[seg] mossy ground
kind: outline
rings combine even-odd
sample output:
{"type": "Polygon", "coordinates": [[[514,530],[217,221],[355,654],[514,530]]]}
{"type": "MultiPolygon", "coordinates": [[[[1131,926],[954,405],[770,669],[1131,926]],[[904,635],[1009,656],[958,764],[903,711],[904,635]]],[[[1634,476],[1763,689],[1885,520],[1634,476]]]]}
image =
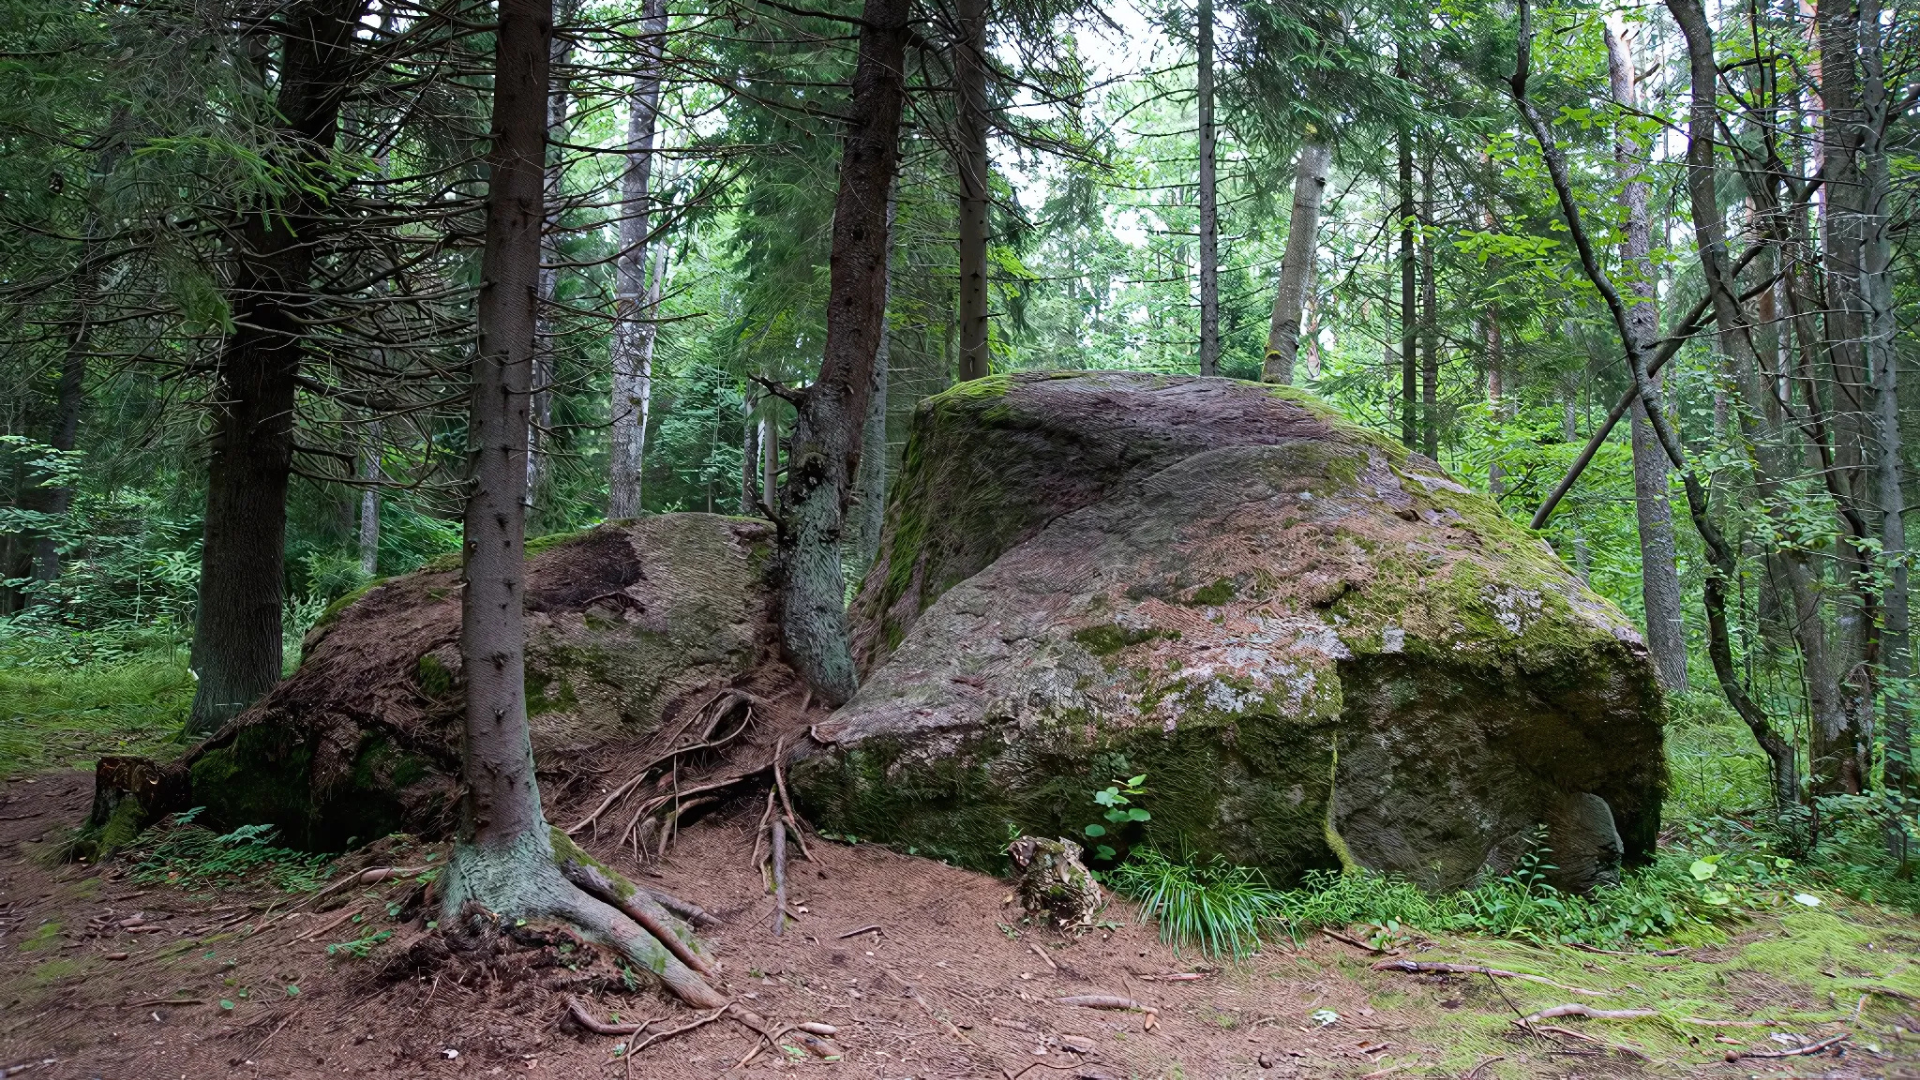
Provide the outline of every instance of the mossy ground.
{"type": "Polygon", "coordinates": [[[56,767],[87,767],[102,754],[156,754],[177,737],[191,704],[195,686],[184,645],[165,640],[144,643],[134,651],[78,662],[0,638],[0,728],[0,780],[56,767]]]}

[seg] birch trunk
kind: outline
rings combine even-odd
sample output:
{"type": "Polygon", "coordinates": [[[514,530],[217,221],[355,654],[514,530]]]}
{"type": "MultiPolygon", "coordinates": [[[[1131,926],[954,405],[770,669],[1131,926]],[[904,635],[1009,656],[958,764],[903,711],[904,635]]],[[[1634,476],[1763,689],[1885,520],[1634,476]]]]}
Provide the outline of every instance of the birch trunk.
{"type": "Polygon", "coordinates": [[[663,0],[647,0],[642,15],[644,54],[635,77],[630,106],[625,171],[622,177],[619,223],[620,254],[616,267],[614,336],[612,342],[612,379],[610,440],[609,519],[631,518],[641,511],[641,458],[644,436],[644,412],[650,391],[643,355],[652,325],[645,314],[649,224],[649,193],[656,135],[661,68],[667,19],[663,0]]]}
{"type": "Polygon", "coordinates": [[[1302,313],[1317,257],[1317,235],[1324,194],[1328,181],[1331,153],[1329,144],[1309,141],[1302,146],[1297,159],[1293,202],[1280,278],[1273,305],[1263,368],[1263,381],[1291,385],[1301,337],[1302,313]]]}

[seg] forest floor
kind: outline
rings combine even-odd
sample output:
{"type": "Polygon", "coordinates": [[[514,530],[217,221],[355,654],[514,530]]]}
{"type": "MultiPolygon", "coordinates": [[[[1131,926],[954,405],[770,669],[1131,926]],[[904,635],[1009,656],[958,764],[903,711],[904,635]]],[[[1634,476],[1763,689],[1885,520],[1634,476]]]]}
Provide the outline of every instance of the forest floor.
{"type": "MultiPolygon", "coordinates": [[[[1391,956],[1326,934],[1275,943],[1237,965],[1174,952],[1116,900],[1099,928],[1073,937],[1024,923],[1006,882],[876,847],[810,840],[812,860],[794,860],[789,895],[797,919],[773,937],[771,899],[750,859],[753,807],[692,827],[647,882],[706,905],[720,923],[705,933],[729,993],[776,1025],[810,1020],[835,1027],[825,1060],[789,1031],[770,1050],[758,1034],[724,1019],[627,1053],[640,1038],[587,1034],[567,1018],[569,994],[601,1021],[653,1019],[655,1033],[705,1018],[646,990],[628,991],[607,962],[565,947],[512,948],[488,960],[448,956],[402,908],[407,882],[338,891],[317,904],[258,880],[213,889],[134,880],[130,864],[60,865],[48,856],[89,805],[91,774],[55,770],[0,785],[0,1076],[29,1078],[410,1077],[690,1078],[783,1073],[894,1078],[1494,1077],[1634,1075],[1920,1077],[1920,921],[1839,900],[1752,917],[1717,941],[1669,953],[1601,954],[1471,936],[1405,940],[1391,956]],[[1384,959],[1481,965],[1540,979],[1376,971],[1384,959]],[[1570,1003],[1606,1010],[1654,1010],[1650,1019],[1515,1018],[1570,1003]],[[1110,1012],[1055,1004],[1058,996],[1129,996],[1154,1012],[1110,1012]]],[[[342,861],[348,869],[392,857],[389,852],[342,861]]]]}

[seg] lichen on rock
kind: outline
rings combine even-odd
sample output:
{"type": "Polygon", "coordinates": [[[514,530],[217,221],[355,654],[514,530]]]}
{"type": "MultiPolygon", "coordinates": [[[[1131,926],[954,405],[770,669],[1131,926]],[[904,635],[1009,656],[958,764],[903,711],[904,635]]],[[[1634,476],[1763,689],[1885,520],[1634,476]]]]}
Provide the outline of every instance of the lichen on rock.
{"type": "MultiPolygon", "coordinates": [[[[1154,792],[1146,840],[1265,869],[1279,881],[1341,863],[1328,839],[1337,835],[1355,863],[1443,889],[1509,870],[1538,831],[1592,818],[1561,812],[1572,795],[1591,795],[1611,810],[1627,860],[1651,851],[1664,781],[1661,699],[1637,632],[1620,612],[1584,588],[1542,542],[1427,460],[1347,423],[1299,394],[1235,381],[1108,372],[1007,378],[928,400],[917,414],[878,560],[855,605],[855,633],[868,676],[857,697],[824,724],[793,778],[822,826],[915,845],[991,869],[1009,828],[1052,836],[1081,826],[1090,795],[1110,775],[1148,772],[1154,792]]],[[[1591,885],[1596,871],[1585,863],[1562,870],[1566,882],[1591,885]]],[[[1590,827],[1563,846],[1597,852],[1590,827]]]]}

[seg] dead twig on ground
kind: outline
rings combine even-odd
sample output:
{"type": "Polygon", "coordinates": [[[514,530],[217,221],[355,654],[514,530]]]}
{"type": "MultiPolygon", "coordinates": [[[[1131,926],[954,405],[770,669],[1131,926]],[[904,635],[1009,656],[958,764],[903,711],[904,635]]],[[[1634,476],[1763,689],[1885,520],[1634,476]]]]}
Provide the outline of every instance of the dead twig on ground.
{"type": "Polygon", "coordinates": [[[1505,1059],[1504,1055],[1494,1055],[1478,1063],[1463,1076],[1462,1080],[1475,1080],[1480,1072],[1489,1066],[1505,1059]]]}
{"type": "Polygon", "coordinates": [[[1543,1026],[1533,1029],[1538,1032],[1564,1036],[1599,1046],[1611,1051],[1645,1060],[1651,1060],[1651,1056],[1639,1048],[1624,1044],[1617,1044],[1568,1028],[1556,1026],[1543,1026]]]}
{"type": "Polygon", "coordinates": [[[1599,1010],[1578,1004],[1565,1004],[1537,1011],[1522,1018],[1520,1022],[1524,1025],[1539,1021],[1568,1017],[1577,1017],[1601,1020],[1631,1020],[1656,1018],[1660,1015],[1655,1009],[1599,1010]]]}
{"type": "Polygon", "coordinates": [[[1028,945],[1029,949],[1043,961],[1051,971],[1059,971],[1058,966],[1037,943],[1029,942],[1028,945]]]}
{"type": "Polygon", "coordinates": [[[1836,1046],[1851,1037],[1851,1032],[1844,1032],[1840,1034],[1802,1047],[1779,1051],[1729,1051],[1723,1056],[1726,1061],[1733,1062],[1746,1058],[1775,1059],[1807,1056],[1823,1052],[1836,1046]]]}
{"type": "Polygon", "coordinates": [[[837,935],[838,939],[842,940],[871,932],[885,936],[884,928],[879,924],[869,924],[837,935]]]}
{"type": "Polygon", "coordinates": [[[1064,1006],[1121,1011],[1137,1011],[1143,1014],[1143,1029],[1152,1030],[1157,1024],[1157,1009],[1131,998],[1114,995],[1073,995],[1051,999],[1055,1004],[1064,1006]]]}
{"type": "Polygon", "coordinates": [[[1541,976],[1476,965],[1405,960],[1388,960],[1372,965],[1372,971],[1390,971],[1412,974],[1457,974],[1461,975],[1480,974],[1495,978],[1512,978],[1547,985],[1570,992],[1590,996],[1610,996],[1605,992],[1575,987],[1559,983],[1541,976]]]}

